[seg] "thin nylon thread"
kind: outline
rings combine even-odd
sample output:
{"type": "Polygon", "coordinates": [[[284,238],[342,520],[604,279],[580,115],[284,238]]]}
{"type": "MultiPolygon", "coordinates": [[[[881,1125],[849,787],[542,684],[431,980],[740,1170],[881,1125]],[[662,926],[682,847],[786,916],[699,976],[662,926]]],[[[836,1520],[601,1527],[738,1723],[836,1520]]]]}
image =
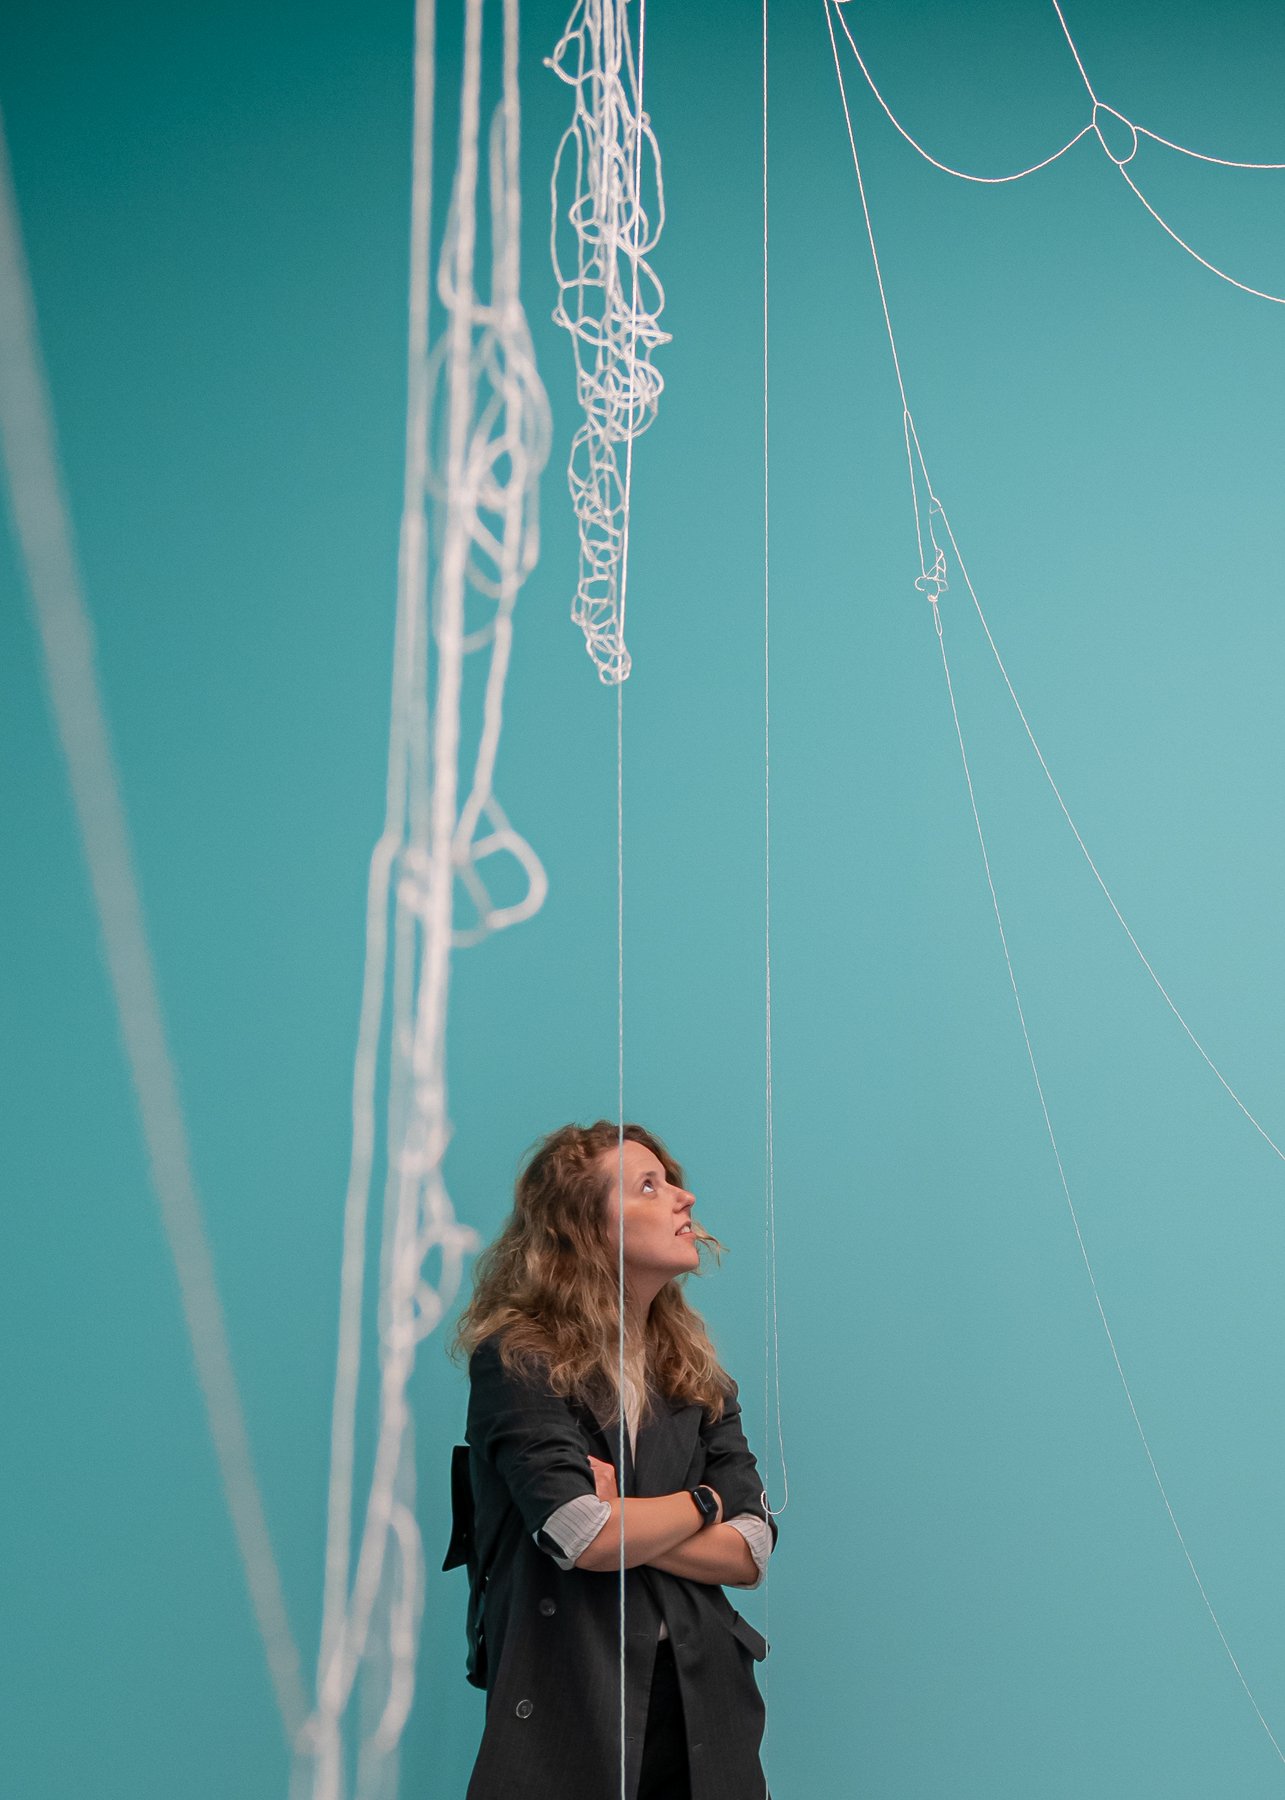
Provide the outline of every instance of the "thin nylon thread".
{"type": "Polygon", "coordinates": [[[1236,278],[1199,253],[1151,204],[1125,166],[1135,156],[1140,136],[1177,153],[1210,164],[1244,170],[1285,170],[1285,162],[1248,161],[1215,156],[1189,147],[1138,124],[1098,99],[1058,1],[1051,1],[1093,108],[1089,122],[1055,152],[1026,168],[1000,176],[984,176],[960,169],[933,157],[897,118],[875,81],[841,10],[847,0],[834,0],[839,24],[862,74],[882,111],[902,138],[930,165],[955,178],[985,185],[1001,185],[1021,180],[1052,165],[1090,133],[1096,134],[1103,153],[1113,163],[1145,210],[1178,246],[1214,276],[1247,294],[1277,304],[1285,304],[1285,296],[1262,290],[1236,278]],[[1109,147],[1098,122],[1100,113],[1109,114],[1127,127],[1132,136],[1132,147],[1127,156],[1119,157],[1109,147]]]}
{"type": "MultiPolygon", "coordinates": [[[[1024,728],[1069,825],[1101,889],[1149,975],[1186,1034],[1240,1110],[1278,1156],[1285,1160],[1285,1152],[1236,1092],[1190,1026],[1142,950],[1084,842],[1039,747],[1011,681],[950,528],[948,515],[929,491],[945,529],[983,629],[1024,728]]],[[[875,242],[836,40],[831,26],[830,35],[849,142],[853,158],[881,304],[901,400],[916,532],[922,573],[916,585],[925,590],[936,581],[944,588],[944,554],[933,538],[933,572],[928,569],[915,468],[917,460],[926,486],[928,477],[909,406],[875,242]]],[[[829,25],[830,11],[827,0],[826,17],[829,25]]]]}
{"type": "Polygon", "coordinates": [[[1090,1260],[1054,1130],[1019,991],[981,822],[959,716],[937,601],[932,606],[952,714],[973,817],[1003,954],[1031,1072],[1060,1182],[1095,1305],[1127,1404],[1156,1486],[1184,1558],[1232,1668],[1279,1760],[1285,1764],[1285,1753],[1267,1721],[1233,1651],[1193,1559],[1174,1510],[1141,1419],[1116,1344],[1090,1260]]]}
{"type": "Polygon", "coordinates": [[[1059,807],[1092,874],[1147,974],[1185,1034],[1237,1107],[1278,1158],[1285,1161],[1285,1150],[1260,1122],[1222,1072],[1179,1008],[1143,950],[1099,869],[1073,818],[1030,725],[993,636],[952,531],[948,517],[938,501],[938,509],[960,572],[997,665],[1026,735],[1059,807]]]}
{"type": "Polygon", "coordinates": [[[864,77],[880,107],[899,134],[925,160],[940,171],[959,179],[983,185],[1001,185],[1021,180],[1050,166],[1066,154],[1093,129],[1092,123],[1087,124],[1067,142],[1047,157],[1021,170],[1000,176],[984,176],[964,171],[940,161],[929,153],[898,120],[875,82],[848,26],[845,14],[841,10],[838,14],[839,23],[864,77]]]}
{"type": "Polygon", "coordinates": [[[620,1784],[621,1800],[626,1800],[627,1786],[626,1772],[625,1559],[625,1295],[624,1260],[624,925],[623,722],[623,680],[616,683],[617,1013],[618,1044],[617,1062],[618,1156],[617,1160],[619,1397],[618,1464],[620,1475],[619,1502],[619,1666],[620,1784]]]}
{"type": "Polygon", "coordinates": [[[1279,1760],[1285,1763],[1285,1754],[1263,1713],[1233,1651],[1188,1548],[1137,1409],[1109,1323],[1075,1209],[1039,1072],[1018,988],[977,805],[946,651],[938,601],[946,586],[945,556],[935,534],[934,518],[939,516],[954,548],[954,535],[931,483],[908,404],[884,287],[831,16],[831,0],[823,0],[847,129],[891,352],[901,395],[917,535],[919,539],[921,575],[915,584],[930,601],[976,831],[1005,961],[1044,1122],[1095,1303],[1130,1412],[1171,1525],[1196,1586],[1232,1668],[1279,1760]],[[930,570],[923,545],[916,464],[927,494],[928,537],[934,553],[930,570]]]}
{"type": "MultiPolygon", "coordinates": [[[[625,1470],[625,1291],[624,1268],[624,829],[623,792],[623,689],[628,670],[627,661],[616,681],[617,759],[617,904],[618,1056],[618,1222],[619,1412],[619,1464],[622,1483],[625,1470]]],[[[626,1642],[625,1495],[620,1496],[619,1549],[620,1800],[626,1800],[626,1642]]],[[[633,166],[633,230],[639,233],[644,101],[646,0],[639,0],[636,127],[633,166]]],[[[634,432],[630,431],[626,443],[622,538],[619,577],[619,644],[624,647],[629,563],[634,432]]],[[[629,359],[629,412],[632,419],[638,324],[638,257],[631,257],[631,343],[629,359]]],[[[622,8],[619,17],[620,30],[627,35],[627,17],[622,8]]]]}
{"type": "MultiPolygon", "coordinates": [[[[770,1326],[777,1440],[784,1494],[780,1508],[771,1509],[766,1491],[760,1497],[766,1514],[776,1518],[788,1507],[788,1475],[783,1438],[780,1377],[780,1356],[775,1203],[774,1050],[772,1004],[772,816],[771,791],[771,679],[769,371],[768,0],[763,0],[763,130],[762,134],[763,246],[763,539],[764,586],[764,1025],[766,1209],[767,1266],[770,1272],[770,1326]]],[[[765,1451],[770,1423],[766,1413],[768,1403],[767,1334],[765,1330],[765,1451]]]]}
{"type": "MultiPolygon", "coordinates": [[[[764,854],[764,1113],[765,1199],[763,1443],[765,1456],[770,1430],[771,1350],[775,1344],[777,1418],[778,1440],[781,1434],[779,1341],[776,1300],[772,991],[771,848],[770,581],[769,335],[769,37],[768,0],[762,0],[762,301],[763,544],[764,854]]],[[[771,1724],[770,1661],[763,1678],[765,1713],[762,1754],[764,1766],[764,1800],[768,1800],[769,1788],[766,1772],[771,1724]]],[[[764,1635],[770,1646],[770,1568],[764,1568],[764,1635]]],[[[760,1496],[765,1515],[771,1517],[766,1484],[760,1496]]]]}

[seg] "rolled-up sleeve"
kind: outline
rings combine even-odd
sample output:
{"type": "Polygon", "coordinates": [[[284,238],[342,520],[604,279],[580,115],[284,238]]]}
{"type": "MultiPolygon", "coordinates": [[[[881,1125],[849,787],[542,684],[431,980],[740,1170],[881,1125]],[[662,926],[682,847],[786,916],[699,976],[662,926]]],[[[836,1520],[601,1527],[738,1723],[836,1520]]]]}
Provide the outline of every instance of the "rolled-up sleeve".
{"type": "Polygon", "coordinates": [[[766,1520],[753,1515],[741,1514],[724,1521],[745,1538],[755,1562],[757,1573],[755,1582],[745,1585],[751,1590],[760,1586],[765,1578],[767,1562],[772,1548],[772,1541],[766,1520]]]}
{"type": "Polygon", "coordinates": [[[541,1538],[552,1540],[562,1554],[550,1553],[559,1568],[569,1570],[598,1535],[610,1516],[610,1504],[594,1495],[580,1495],[565,1503],[549,1516],[541,1530],[533,1534],[539,1547],[548,1548],[541,1538]]]}
{"type": "Polygon", "coordinates": [[[529,1534],[556,1559],[566,1554],[564,1546],[543,1532],[548,1520],[569,1502],[586,1497],[599,1505],[583,1436],[566,1400],[553,1392],[538,1372],[510,1370],[503,1365],[495,1339],[486,1339],[474,1351],[469,1363],[470,1391],[466,1437],[471,1449],[493,1466],[507,1488],[529,1534]]]}

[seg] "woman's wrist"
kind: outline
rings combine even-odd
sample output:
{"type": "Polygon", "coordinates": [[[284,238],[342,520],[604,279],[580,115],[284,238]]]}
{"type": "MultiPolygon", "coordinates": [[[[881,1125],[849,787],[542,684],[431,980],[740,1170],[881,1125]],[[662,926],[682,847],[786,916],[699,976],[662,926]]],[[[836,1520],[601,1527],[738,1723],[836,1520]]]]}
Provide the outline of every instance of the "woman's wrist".
{"type": "Polygon", "coordinates": [[[707,1484],[700,1484],[686,1491],[695,1507],[699,1522],[698,1529],[703,1530],[722,1521],[721,1500],[714,1489],[707,1484]]]}

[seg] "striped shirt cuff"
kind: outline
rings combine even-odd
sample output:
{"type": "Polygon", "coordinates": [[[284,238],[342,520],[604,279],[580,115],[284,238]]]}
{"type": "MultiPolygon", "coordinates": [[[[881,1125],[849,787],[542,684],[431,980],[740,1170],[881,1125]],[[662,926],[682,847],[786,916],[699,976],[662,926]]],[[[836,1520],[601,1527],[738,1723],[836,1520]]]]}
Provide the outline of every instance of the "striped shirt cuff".
{"type": "Polygon", "coordinates": [[[751,1514],[743,1514],[724,1521],[742,1534],[748,1544],[758,1572],[756,1582],[747,1585],[752,1588],[760,1587],[765,1579],[767,1562],[771,1549],[770,1531],[766,1520],[751,1514]]]}
{"type": "Polygon", "coordinates": [[[610,1515],[610,1504],[594,1495],[585,1494],[577,1496],[558,1507],[534,1535],[537,1545],[548,1552],[557,1566],[564,1571],[572,1569],[584,1551],[600,1532],[610,1515]]]}
{"type": "MultiPolygon", "coordinates": [[[[551,1555],[557,1567],[565,1571],[573,1568],[581,1555],[602,1529],[610,1515],[609,1503],[595,1496],[586,1494],[574,1498],[557,1508],[534,1535],[537,1545],[551,1555]]],[[[770,1532],[766,1521],[752,1514],[742,1514],[725,1521],[740,1533],[748,1544],[758,1572],[757,1579],[751,1586],[759,1587],[765,1578],[767,1561],[771,1550],[770,1532]]]]}

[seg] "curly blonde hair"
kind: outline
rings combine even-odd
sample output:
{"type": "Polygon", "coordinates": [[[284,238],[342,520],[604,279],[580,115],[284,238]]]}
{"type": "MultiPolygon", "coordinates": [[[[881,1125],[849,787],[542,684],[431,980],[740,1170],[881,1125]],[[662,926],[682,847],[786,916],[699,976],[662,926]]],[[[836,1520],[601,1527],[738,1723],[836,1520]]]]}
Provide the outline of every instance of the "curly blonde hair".
{"type": "MultiPolygon", "coordinates": [[[[619,1143],[623,1127],[603,1119],[587,1126],[568,1124],[537,1142],[517,1179],[512,1214],[475,1264],[473,1296],[459,1318],[451,1347],[452,1355],[470,1354],[482,1340],[498,1333],[500,1357],[509,1368],[537,1369],[556,1393],[583,1401],[617,1419],[620,1407],[618,1250],[606,1213],[613,1176],[602,1158],[619,1143]]],[[[687,1303],[679,1274],[664,1284],[650,1307],[643,1346],[646,1386],[664,1396],[702,1404],[713,1419],[720,1418],[731,1381],[720,1364],[701,1316],[687,1303]]],[[[624,1124],[623,1137],[653,1152],[672,1184],[683,1185],[683,1170],[659,1139],[638,1124],[624,1124]]],[[[692,1219],[699,1250],[720,1256],[725,1247],[692,1219]]]]}

